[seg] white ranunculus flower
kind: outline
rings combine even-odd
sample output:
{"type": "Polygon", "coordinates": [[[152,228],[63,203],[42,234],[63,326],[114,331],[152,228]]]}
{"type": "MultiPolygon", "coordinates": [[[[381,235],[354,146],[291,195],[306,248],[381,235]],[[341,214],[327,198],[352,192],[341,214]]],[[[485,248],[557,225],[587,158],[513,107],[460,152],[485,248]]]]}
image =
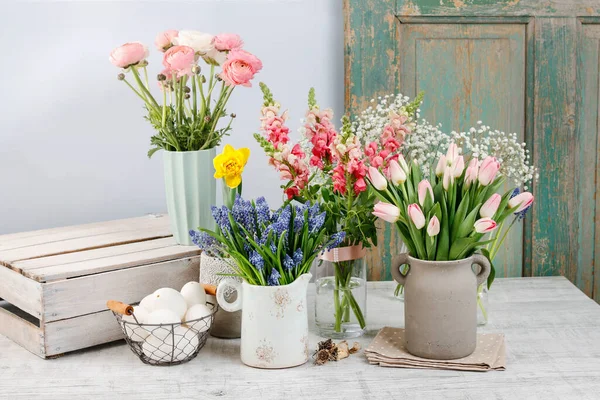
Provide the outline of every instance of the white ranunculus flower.
{"type": "Polygon", "coordinates": [[[189,31],[180,31],[177,37],[173,41],[175,45],[179,45],[188,46],[194,49],[195,52],[201,55],[205,55],[214,51],[214,46],[213,42],[214,36],[210,34],[197,31],[187,30],[189,31]]]}

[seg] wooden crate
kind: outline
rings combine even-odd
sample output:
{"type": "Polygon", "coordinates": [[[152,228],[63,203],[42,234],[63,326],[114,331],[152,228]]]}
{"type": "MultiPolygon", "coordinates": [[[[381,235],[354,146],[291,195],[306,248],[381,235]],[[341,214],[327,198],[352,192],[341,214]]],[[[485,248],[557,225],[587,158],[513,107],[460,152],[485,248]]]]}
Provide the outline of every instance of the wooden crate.
{"type": "Polygon", "coordinates": [[[177,245],[171,236],[168,215],[149,215],[143,217],[0,236],[0,300],[0,332],[33,353],[44,358],[120,339],[122,333],[112,314],[106,307],[106,300],[113,299],[134,303],[161,287],[181,288],[185,283],[199,278],[199,251],[198,247],[177,245]]]}

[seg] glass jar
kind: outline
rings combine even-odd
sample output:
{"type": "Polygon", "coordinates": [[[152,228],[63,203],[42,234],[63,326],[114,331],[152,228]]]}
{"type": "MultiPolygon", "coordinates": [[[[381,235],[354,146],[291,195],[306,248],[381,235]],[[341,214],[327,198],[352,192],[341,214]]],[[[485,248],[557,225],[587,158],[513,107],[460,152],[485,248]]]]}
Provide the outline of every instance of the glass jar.
{"type": "Polygon", "coordinates": [[[360,246],[348,246],[350,247],[337,248],[325,253],[316,260],[313,271],[316,278],[316,294],[315,313],[316,325],[319,335],[326,338],[339,339],[352,338],[360,336],[366,331],[366,297],[367,293],[366,280],[366,267],[365,250],[360,246]]]}
{"type": "Polygon", "coordinates": [[[487,324],[489,316],[488,311],[489,313],[488,300],[488,293],[487,284],[485,283],[478,287],[477,294],[477,322],[478,326],[483,326],[487,324]]]}

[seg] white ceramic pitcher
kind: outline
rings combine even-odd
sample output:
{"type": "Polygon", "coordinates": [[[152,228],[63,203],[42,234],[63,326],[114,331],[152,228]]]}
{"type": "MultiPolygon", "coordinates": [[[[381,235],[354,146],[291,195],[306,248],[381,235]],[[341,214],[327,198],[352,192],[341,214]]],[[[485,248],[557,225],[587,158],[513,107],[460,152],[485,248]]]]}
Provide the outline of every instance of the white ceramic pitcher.
{"type": "Polygon", "coordinates": [[[241,359],[244,364],[254,367],[263,368],[284,368],[302,365],[308,360],[309,354],[307,306],[306,296],[308,284],[313,275],[307,273],[302,275],[290,284],[281,286],[261,286],[251,285],[245,282],[240,283],[229,279],[223,280],[217,287],[217,301],[224,310],[231,312],[243,309],[241,335],[241,359]],[[226,290],[235,289],[238,293],[237,299],[231,303],[227,302],[225,298],[226,290]]]}

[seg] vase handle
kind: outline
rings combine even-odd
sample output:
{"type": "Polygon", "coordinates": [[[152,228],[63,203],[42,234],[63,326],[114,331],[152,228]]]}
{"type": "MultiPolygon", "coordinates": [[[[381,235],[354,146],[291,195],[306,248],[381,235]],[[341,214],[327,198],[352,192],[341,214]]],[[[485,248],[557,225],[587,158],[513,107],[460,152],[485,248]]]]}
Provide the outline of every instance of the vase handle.
{"type": "Polygon", "coordinates": [[[230,279],[226,279],[221,281],[217,287],[216,298],[218,303],[221,308],[228,312],[234,312],[240,310],[242,307],[242,284],[239,282],[230,279]],[[228,288],[234,289],[237,293],[237,297],[235,301],[230,302],[225,298],[225,294],[228,288]]]}
{"type": "Polygon", "coordinates": [[[489,260],[484,255],[478,254],[474,254],[473,257],[472,262],[480,266],[481,268],[480,272],[476,275],[477,281],[477,287],[481,286],[485,282],[486,282],[491,270],[491,266],[489,260]]]}
{"type": "Polygon", "coordinates": [[[393,259],[391,269],[391,274],[395,281],[402,285],[405,285],[405,279],[408,274],[410,269],[410,265],[408,262],[408,253],[402,253],[393,259]],[[402,274],[401,267],[405,264],[409,264],[409,268],[406,270],[406,274],[402,274]]]}

